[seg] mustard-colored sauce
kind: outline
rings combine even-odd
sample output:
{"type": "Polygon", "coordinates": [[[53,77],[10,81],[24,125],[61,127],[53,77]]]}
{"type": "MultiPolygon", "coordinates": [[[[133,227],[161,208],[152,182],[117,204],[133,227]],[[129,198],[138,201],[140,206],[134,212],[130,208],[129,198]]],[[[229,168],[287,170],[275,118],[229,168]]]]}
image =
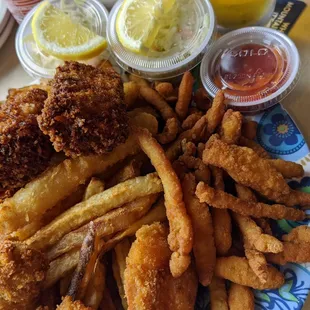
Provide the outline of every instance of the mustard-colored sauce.
{"type": "Polygon", "coordinates": [[[240,28],[245,26],[254,24],[260,20],[266,13],[266,12],[270,7],[270,0],[211,0],[217,19],[218,24],[226,28],[240,28]]]}

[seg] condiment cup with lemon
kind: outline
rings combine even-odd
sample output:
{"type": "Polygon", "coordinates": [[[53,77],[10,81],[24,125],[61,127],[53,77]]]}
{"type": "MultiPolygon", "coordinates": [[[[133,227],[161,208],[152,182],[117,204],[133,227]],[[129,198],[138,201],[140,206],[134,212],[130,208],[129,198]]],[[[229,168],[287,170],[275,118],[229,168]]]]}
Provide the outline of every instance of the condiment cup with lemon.
{"type": "Polygon", "coordinates": [[[108,12],[104,6],[97,0],[81,0],[77,1],[61,0],[42,1],[30,11],[20,26],[16,38],[16,51],[20,61],[25,70],[32,76],[36,78],[49,78],[54,76],[55,68],[66,60],[74,60],[86,62],[93,64],[100,61],[104,57],[108,57],[109,53],[107,50],[106,32],[108,12]]]}

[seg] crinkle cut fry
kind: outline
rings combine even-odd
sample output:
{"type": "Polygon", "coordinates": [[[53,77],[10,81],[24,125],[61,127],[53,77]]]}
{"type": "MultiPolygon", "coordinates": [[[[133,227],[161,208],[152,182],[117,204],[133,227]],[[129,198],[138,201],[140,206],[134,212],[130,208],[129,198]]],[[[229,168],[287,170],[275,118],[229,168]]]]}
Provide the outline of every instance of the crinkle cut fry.
{"type": "Polygon", "coordinates": [[[218,139],[213,138],[206,144],[206,148],[203,154],[203,159],[204,163],[216,166],[225,170],[236,182],[253,189],[272,200],[286,194],[290,194],[290,189],[282,175],[265,160],[260,157],[251,149],[234,145],[229,145],[218,139]]]}
{"type": "Polygon", "coordinates": [[[181,185],[179,180],[169,161],[161,147],[148,131],[141,128],[135,128],[135,133],[142,150],[147,154],[156,170],[163,183],[167,216],[169,221],[170,231],[168,239],[170,249],[174,252],[171,257],[170,264],[170,268],[172,273],[175,277],[179,276],[186,271],[190,263],[190,254],[193,244],[193,232],[190,219],[186,212],[181,185]]]}
{"type": "Polygon", "coordinates": [[[284,283],[284,278],[283,274],[274,267],[270,266],[267,266],[267,278],[265,283],[260,282],[259,278],[255,274],[250,267],[247,259],[244,257],[229,256],[231,257],[221,257],[217,259],[215,271],[215,275],[221,278],[223,278],[235,283],[246,286],[254,288],[259,290],[280,288],[284,283]]]}
{"type": "Polygon", "coordinates": [[[305,213],[300,210],[286,207],[286,206],[277,204],[273,205],[269,205],[262,203],[255,203],[249,202],[242,200],[222,191],[213,189],[206,184],[200,182],[196,189],[196,194],[200,201],[201,202],[205,202],[210,205],[216,208],[226,209],[230,209],[235,212],[245,216],[251,216],[259,218],[264,217],[275,219],[277,220],[282,219],[287,219],[297,221],[305,219],[305,213]]]}

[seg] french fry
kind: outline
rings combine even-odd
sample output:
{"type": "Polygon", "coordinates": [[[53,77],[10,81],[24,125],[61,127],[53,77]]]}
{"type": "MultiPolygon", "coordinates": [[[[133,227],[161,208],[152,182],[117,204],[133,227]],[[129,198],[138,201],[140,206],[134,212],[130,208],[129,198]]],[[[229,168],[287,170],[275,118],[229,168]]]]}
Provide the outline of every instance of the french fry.
{"type": "Polygon", "coordinates": [[[93,177],[90,181],[86,189],[84,194],[83,201],[85,201],[89,199],[91,197],[104,191],[105,185],[103,181],[97,178],[93,177]]]}
{"type": "Polygon", "coordinates": [[[45,289],[50,287],[56,283],[59,280],[65,277],[71,273],[73,271],[77,264],[79,259],[79,250],[75,249],[67,253],[62,256],[51,262],[48,270],[44,284],[45,289]]]}
{"type": "Polygon", "coordinates": [[[268,161],[276,170],[282,174],[284,178],[288,178],[288,179],[296,177],[297,178],[302,177],[304,174],[304,170],[302,165],[292,162],[287,161],[280,159],[272,159],[268,161]]]}
{"type": "Polygon", "coordinates": [[[219,91],[216,95],[213,101],[211,108],[207,111],[206,115],[207,123],[207,133],[211,135],[220,124],[223,118],[225,112],[226,106],[224,102],[225,99],[223,91],[219,91]]]}
{"type": "Polygon", "coordinates": [[[231,283],[228,296],[228,300],[229,310],[243,310],[245,309],[250,310],[254,310],[255,305],[254,302],[254,296],[253,292],[251,288],[234,283],[231,283]]]}
{"type": "Polygon", "coordinates": [[[79,261],[76,270],[74,271],[67,295],[72,297],[74,301],[75,300],[82,300],[86,292],[86,289],[90,279],[90,275],[93,271],[95,263],[97,259],[98,249],[100,242],[95,230],[94,223],[90,221],[89,226],[89,230],[82,244],[79,255],[79,261]]]}
{"type": "Polygon", "coordinates": [[[232,256],[228,257],[221,257],[217,259],[215,270],[215,275],[218,277],[223,278],[235,283],[246,286],[254,288],[259,290],[280,288],[284,283],[284,277],[280,271],[273,267],[269,265],[267,267],[267,278],[265,283],[262,283],[250,267],[247,259],[241,257],[232,256]]]}
{"type": "MultiPolygon", "coordinates": [[[[77,186],[84,183],[90,176],[104,172],[107,168],[131,155],[138,153],[139,147],[136,142],[135,137],[131,134],[126,142],[116,147],[113,151],[108,154],[100,156],[81,156],[74,159],[68,159],[56,166],[49,169],[37,178],[29,183],[17,192],[10,198],[0,205],[0,234],[8,234],[30,223],[49,209],[50,209],[74,191],[77,186]]],[[[146,127],[154,133],[154,122],[146,121],[144,115],[138,115],[132,120],[137,126],[146,127]]]]}
{"type": "Polygon", "coordinates": [[[235,197],[229,194],[219,190],[215,190],[204,183],[200,182],[197,187],[196,192],[197,197],[200,199],[200,202],[205,202],[210,205],[216,208],[225,209],[230,209],[235,212],[245,216],[251,216],[259,218],[264,217],[275,219],[288,219],[297,221],[305,219],[305,214],[303,211],[277,204],[273,205],[269,205],[262,203],[254,203],[245,201],[235,197]]]}
{"type": "Polygon", "coordinates": [[[158,110],[162,116],[162,118],[166,121],[171,118],[173,118],[177,119],[177,115],[170,106],[156,91],[149,87],[141,87],[140,89],[140,93],[141,95],[147,102],[158,110]]]}
{"type": "Polygon", "coordinates": [[[56,218],[57,216],[82,200],[85,189],[85,185],[80,185],[75,191],[55,206],[44,213],[41,218],[38,218],[20,229],[10,234],[10,238],[16,240],[23,241],[33,236],[36,232],[56,218]]]}
{"type": "Polygon", "coordinates": [[[146,80],[138,76],[130,74],[129,76],[129,80],[132,81],[136,83],[141,87],[149,87],[150,85],[150,83],[146,80]]]}
{"type": "Polygon", "coordinates": [[[127,107],[127,109],[129,109],[133,107],[138,98],[140,94],[139,92],[140,88],[138,84],[136,82],[132,81],[130,82],[126,82],[123,84],[124,90],[124,100],[127,107]]]}
{"type": "Polygon", "coordinates": [[[259,145],[259,144],[252,140],[246,138],[242,136],[241,136],[239,140],[239,144],[242,146],[243,146],[247,147],[251,149],[260,157],[266,159],[270,159],[271,157],[266,150],[259,145]]]}
{"type": "Polygon", "coordinates": [[[242,136],[243,136],[248,139],[253,140],[257,137],[256,136],[258,124],[256,121],[250,120],[244,120],[242,126],[242,136]]]}
{"type": "Polygon", "coordinates": [[[193,249],[198,277],[201,284],[207,287],[210,283],[212,278],[216,260],[216,251],[214,243],[213,228],[211,215],[208,207],[205,203],[200,203],[198,199],[195,195],[196,182],[193,174],[187,174],[184,178],[182,184],[185,205],[192,222],[194,234],[194,238],[193,249]]]}
{"type": "Polygon", "coordinates": [[[127,310],[128,306],[125,294],[124,285],[124,274],[126,266],[126,259],[128,255],[131,245],[131,244],[128,239],[124,239],[124,240],[117,244],[114,249],[112,264],[113,274],[115,280],[117,284],[119,293],[122,303],[124,309],[127,310]]]}
{"type": "Polygon", "coordinates": [[[180,120],[184,120],[186,118],[188,111],[189,106],[191,102],[193,85],[194,85],[194,78],[191,73],[190,71],[184,73],[179,89],[178,100],[176,104],[175,110],[180,120]]]}
{"type": "Polygon", "coordinates": [[[210,295],[210,300],[211,310],[229,310],[228,303],[228,298],[225,284],[225,280],[221,279],[222,278],[213,277],[212,281],[209,287],[210,295]]]}
{"type": "Polygon", "coordinates": [[[104,264],[99,260],[97,260],[94,270],[93,274],[92,274],[86,290],[85,295],[83,298],[83,302],[87,307],[91,307],[91,309],[96,310],[98,309],[101,302],[104,296],[105,286],[105,280],[106,270],[104,264]]]}
{"type": "Polygon", "coordinates": [[[241,129],[243,117],[241,113],[238,111],[234,111],[230,109],[225,112],[225,113],[223,117],[221,125],[219,131],[221,139],[225,142],[229,144],[237,144],[240,138],[241,134],[241,129]]]}
{"type": "MultiPolygon", "coordinates": [[[[111,211],[101,217],[97,218],[94,222],[98,236],[102,238],[114,234],[127,228],[145,215],[156,200],[159,195],[154,194],[139,198],[121,207],[111,211]]],[[[50,261],[61,255],[81,246],[82,243],[87,233],[88,225],[86,224],[80,228],[67,234],[47,252],[47,256],[50,261]]]]}
{"type": "Polygon", "coordinates": [[[167,211],[167,216],[169,221],[170,231],[168,241],[170,248],[173,252],[170,262],[170,268],[172,275],[176,277],[179,276],[186,271],[190,263],[190,253],[192,249],[193,241],[193,233],[191,224],[184,205],[181,185],[177,176],[173,169],[169,160],[161,147],[148,131],[141,128],[136,128],[135,131],[138,142],[141,148],[147,155],[161,178],[163,185],[165,197],[165,203],[167,211]]]}
{"type": "MultiPolygon", "coordinates": [[[[232,245],[232,228],[231,217],[228,210],[222,209],[218,209],[214,208],[211,212],[212,216],[214,232],[214,237],[216,249],[218,255],[226,255],[231,247],[232,245]]],[[[223,176],[223,171],[219,168],[214,166],[210,166],[211,171],[213,179],[213,186],[217,189],[224,190],[225,186],[223,176]]]]}
{"type": "Polygon", "coordinates": [[[91,220],[95,219],[124,204],[132,201],[140,197],[160,192],[162,191],[162,185],[158,175],[153,173],[143,177],[138,177],[121,183],[78,204],[66,211],[49,224],[39,231],[32,237],[25,242],[28,244],[37,249],[44,249],[54,244],[66,234],[71,231],[78,228],[91,220]]]}
{"type": "MultiPolygon", "coordinates": [[[[151,211],[142,218],[126,229],[126,230],[115,235],[102,246],[100,255],[114,248],[116,244],[125,238],[134,235],[138,229],[144,225],[148,225],[157,222],[161,222],[166,220],[166,212],[163,200],[159,200],[151,210],[151,211]]],[[[52,261],[45,280],[44,287],[47,288],[54,284],[60,279],[64,277],[77,266],[79,259],[79,249],[75,249],[52,261]]]]}
{"type": "Polygon", "coordinates": [[[176,138],[179,131],[179,121],[175,118],[171,118],[169,119],[168,119],[163,130],[163,132],[157,135],[157,140],[162,144],[167,144],[171,142],[176,138]]]}

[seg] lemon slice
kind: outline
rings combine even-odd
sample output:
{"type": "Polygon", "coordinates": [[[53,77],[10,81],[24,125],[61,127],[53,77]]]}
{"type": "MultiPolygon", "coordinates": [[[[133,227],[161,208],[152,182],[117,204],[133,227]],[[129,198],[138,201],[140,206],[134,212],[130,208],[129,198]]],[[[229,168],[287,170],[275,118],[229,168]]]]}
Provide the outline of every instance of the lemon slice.
{"type": "Polygon", "coordinates": [[[82,25],[74,23],[68,15],[49,3],[48,1],[44,1],[35,12],[32,21],[32,30],[34,39],[39,48],[48,54],[64,60],[78,60],[89,59],[98,55],[107,47],[107,41],[103,38],[82,25]]]}
{"type": "Polygon", "coordinates": [[[176,3],[176,0],[125,0],[122,5],[119,11],[116,22],[116,31],[121,44],[126,48],[136,53],[141,53],[142,47],[150,47],[156,39],[157,35],[162,27],[161,22],[164,15],[169,13],[176,3]]]}

